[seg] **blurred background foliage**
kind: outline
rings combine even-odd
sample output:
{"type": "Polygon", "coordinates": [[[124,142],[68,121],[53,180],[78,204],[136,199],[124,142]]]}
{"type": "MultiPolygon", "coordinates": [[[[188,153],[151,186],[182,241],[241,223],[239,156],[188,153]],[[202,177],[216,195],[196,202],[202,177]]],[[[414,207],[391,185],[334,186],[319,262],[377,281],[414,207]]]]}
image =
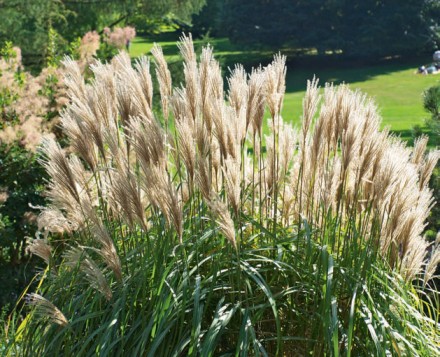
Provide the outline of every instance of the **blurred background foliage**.
{"type": "Polygon", "coordinates": [[[294,48],[305,53],[314,52],[321,54],[335,53],[354,58],[400,55],[433,50],[439,44],[439,28],[440,2],[435,0],[410,0],[403,2],[396,0],[369,0],[359,1],[327,0],[188,0],[110,0],[106,1],[100,0],[2,0],[0,4],[0,41],[13,40],[15,45],[22,48],[25,65],[42,65],[50,45],[50,31],[56,32],[59,47],[64,47],[88,31],[102,32],[103,28],[123,24],[134,25],[140,35],[160,32],[163,25],[190,29],[196,35],[207,35],[229,38],[232,42],[253,48],[294,48]]]}

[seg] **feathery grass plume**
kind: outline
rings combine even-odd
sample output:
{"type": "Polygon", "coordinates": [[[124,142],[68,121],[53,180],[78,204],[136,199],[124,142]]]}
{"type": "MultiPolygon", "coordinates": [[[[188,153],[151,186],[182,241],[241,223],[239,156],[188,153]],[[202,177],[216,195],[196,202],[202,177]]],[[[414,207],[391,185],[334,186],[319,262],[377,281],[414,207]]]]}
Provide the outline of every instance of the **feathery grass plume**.
{"type": "Polygon", "coordinates": [[[112,58],[111,63],[116,73],[118,73],[125,70],[126,68],[131,67],[131,60],[129,54],[123,51],[120,51],[116,56],[112,58]]]}
{"type": "Polygon", "coordinates": [[[187,64],[192,63],[197,64],[197,60],[196,55],[193,44],[192,36],[191,34],[187,35],[183,33],[181,37],[179,38],[180,42],[177,45],[184,60],[187,64]]]}
{"type": "Polygon", "coordinates": [[[224,99],[224,86],[220,63],[216,60],[212,60],[209,64],[210,64],[209,69],[209,79],[211,91],[211,95],[217,100],[224,99]]]}
{"type": "MultiPolygon", "coordinates": [[[[50,186],[50,194],[54,201],[63,202],[67,203],[73,201],[80,204],[80,194],[78,190],[79,188],[70,163],[66,157],[65,154],[59,145],[52,139],[48,139],[43,142],[42,151],[44,158],[40,161],[52,179],[50,186]]],[[[70,205],[62,205],[64,209],[70,205]]]]}
{"type": "Polygon", "coordinates": [[[437,268],[440,263],[440,249],[438,245],[436,247],[432,249],[431,255],[426,265],[424,275],[424,285],[425,285],[433,278],[437,268]]]}
{"type": "Polygon", "coordinates": [[[38,231],[43,232],[45,240],[49,233],[69,233],[77,229],[78,227],[68,220],[58,208],[52,207],[48,207],[43,209],[39,215],[37,220],[38,224],[38,231]]]}
{"type": "Polygon", "coordinates": [[[237,140],[240,145],[244,143],[248,126],[246,115],[247,111],[248,93],[248,88],[246,80],[246,74],[242,66],[237,66],[232,72],[230,78],[228,79],[229,85],[229,90],[228,97],[230,105],[234,109],[235,113],[235,126],[236,130],[237,140]]]}
{"type": "Polygon", "coordinates": [[[100,110],[95,114],[98,120],[102,121],[105,128],[117,124],[117,110],[115,68],[110,64],[103,64],[97,61],[91,68],[94,78],[92,82],[92,92],[89,86],[87,91],[95,94],[94,99],[99,99],[97,103],[89,103],[93,108],[93,104],[100,110]]]}
{"type": "Polygon", "coordinates": [[[82,247],[72,247],[64,253],[65,264],[72,269],[79,268],[80,272],[82,272],[90,285],[92,287],[99,292],[105,297],[107,301],[110,301],[112,297],[112,292],[110,287],[103,273],[99,267],[96,263],[87,253],[82,247]]]}
{"type": "Polygon", "coordinates": [[[98,148],[102,151],[102,139],[101,132],[104,125],[108,125],[108,113],[109,108],[107,108],[106,101],[101,102],[101,98],[105,92],[106,95],[107,90],[103,88],[103,84],[96,79],[86,87],[88,101],[84,103],[74,99],[71,108],[70,106],[71,111],[77,115],[82,121],[86,123],[98,148]]]}
{"type": "Polygon", "coordinates": [[[167,165],[167,160],[165,148],[165,136],[163,130],[157,122],[144,117],[133,117],[129,127],[128,128],[128,132],[130,135],[130,141],[141,165],[145,170],[152,165],[159,166],[164,169],[167,165]]]}
{"type": "Polygon", "coordinates": [[[204,157],[208,156],[210,153],[210,146],[212,139],[212,138],[209,133],[204,121],[199,118],[200,119],[196,120],[195,126],[194,131],[195,129],[195,141],[197,146],[198,154],[204,157]]]}
{"type": "Polygon", "coordinates": [[[415,165],[419,165],[422,162],[424,154],[426,150],[429,138],[427,135],[422,135],[415,139],[414,146],[414,150],[413,150],[411,162],[415,164],[415,165]]]}
{"type": "Polygon", "coordinates": [[[211,196],[212,188],[212,175],[209,174],[209,165],[207,157],[198,156],[197,161],[196,181],[202,195],[205,200],[209,200],[211,196]]]}
{"type": "Polygon", "coordinates": [[[117,107],[121,117],[124,128],[128,127],[131,117],[138,116],[144,116],[151,119],[153,115],[145,97],[138,76],[131,66],[130,58],[125,52],[121,52],[113,58],[112,63],[115,73],[117,85],[116,86],[117,107]]]}
{"type": "Polygon", "coordinates": [[[182,120],[180,121],[176,121],[176,128],[178,135],[179,153],[184,163],[187,170],[188,178],[191,186],[194,180],[196,161],[196,145],[195,140],[197,136],[195,132],[195,123],[191,121],[187,120],[182,120]]]}
{"type": "Polygon", "coordinates": [[[311,151],[310,151],[312,166],[315,167],[317,166],[318,162],[322,155],[325,149],[325,145],[322,145],[321,141],[326,141],[325,135],[329,133],[326,130],[326,126],[327,122],[325,120],[326,116],[320,116],[315,122],[313,135],[311,139],[311,151]]]}
{"type": "Polygon", "coordinates": [[[161,99],[162,110],[164,118],[166,123],[168,122],[168,103],[171,96],[172,90],[172,83],[171,74],[168,68],[168,65],[163,54],[162,48],[155,43],[151,51],[151,52],[155,59],[156,71],[157,78],[159,83],[159,87],[161,99]]]}
{"type": "Polygon", "coordinates": [[[48,318],[51,322],[61,326],[65,327],[69,325],[68,321],[64,314],[52,303],[40,295],[35,293],[31,293],[26,295],[26,303],[31,306],[35,306],[35,313],[40,317],[48,318]]]}
{"type": "Polygon", "coordinates": [[[202,112],[208,131],[212,130],[211,129],[211,122],[209,116],[210,115],[209,110],[210,94],[215,95],[213,87],[214,83],[212,75],[213,73],[212,68],[214,61],[213,51],[212,47],[208,45],[208,46],[203,48],[200,58],[199,70],[200,86],[202,112]]]}
{"type": "MultiPolygon", "coordinates": [[[[117,72],[117,81],[120,82],[118,87],[122,88],[126,87],[125,91],[131,95],[130,111],[129,112],[131,116],[142,115],[148,118],[153,118],[152,109],[145,95],[142,82],[142,76],[130,66],[121,67],[117,72]]],[[[124,56],[121,52],[118,56],[124,56]]]]}
{"type": "Polygon", "coordinates": [[[109,197],[109,203],[112,204],[113,210],[116,212],[122,211],[124,219],[130,226],[134,230],[134,223],[138,223],[144,230],[148,230],[148,226],[145,219],[146,215],[147,201],[140,188],[135,176],[132,172],[119,170],[111,176],[111,182],[108,183],[109,197]]]}
{"type": "Polygon", "coordinates": [[[235,114],[230,112],[233,110],[229,107],[226,107],[223,103],[223,101],[216,100],[211,106],[211,117],[213,121],[214,125],[214,135],[217,140],[220,150],[221,155],[223,158],[227,157],[228,151],[228,136],[229,138],[228,132],[232,130],[230,121],[231,115],[235,114]]]}
{"type": "Polygon", "coordinates": [[[176,88],[170,100],[172,111],[176,122],[181,121],[188,120],[191,116],[189,104],[187,103],[186,98],[187,97],[185,88],[176,88]]]}
{"type": "Polygon", "coordinates": [[[266,148],[267,151],[264,163],[264,170],[265,186],[267,190],[269,196],[274,196],[273,189],[276,183],[278,171],[276,163],[278,157],[277,153],[276,142],[273,133],[265,136],[266,148]]]}
{"type": "Polygon", "coordinates": [[[234,108],[237,113],[240,113],[242,109],[247,110],[248,92],[247,78],[246,73],[242,65],[237,65],[231,72],[231,74],[228,80],[229,85],[228,98],[230,105],[234,108]]]}
{"type": "Polygon", "coordinates": [[[79,66],[77,62],[72,59],[66,56],[62,62],[64,69],[64,82],[68,89],[67,93],[70,99],[74,97],[81,100],[85,100],[86,98],[84,77],[83,77],[79,66]]]}
{"type": "MultiPolygon", "coordinates": [[[[150,60],[145,56],[141,56],[135,63],[135,67],[138,73],[140,83],[145,97],[150,108],[152,108],[153,102],[153,84],[150,72],[150,60]]],[[[169,84],[169,89],[171,86],[169,84]]],[[[171,88],[170,90],[171,93],[171,88]]]]}
{"type": "Polygon", "coordinates": [[[323,120],[323,130],[324,128],[323,136],[323,140],[325,144],[326,155],[328,155],[331,150],[335,150],[337,143],[337,139],[334,127],[336,124],[335,120],[336,98],[336,92],[332,84],[326,83],[324,89],[323,99],[322,103],[319,117],[322,122],[323,120]]]}
{"type": "Polygon", "coordinates": [[[306,93],[303,99],[302,106],[303,106],[302,127],[302,131],[303,143],[310,129],[313,119],[317,110],[320,98],[318,84],[318,79],[314,78],[312,81],[307,80],[307,88],[306,93]]]}
{"type": "Polygon", "coordinates": [[[143,169],[145,177],[144,179],[143,186],[151,203],[163,213],[169,225],[173,224],[176,230],[180,243],[182,243],[183,227],[183,217],[181,204],[179,202],[176,190],[173,185],[164,169],[158,166],[150,165],[148,166],[144,165],[143,169]]]}
{"type": "Polygon", "coordinates": [[[90,202],[83,204],[84,213],[86,217],[90,223],[88,227],[89,231],[91,232],[93,237],[101,246],[101,248],[95,250],[103,259],[108,267],[112,270],[117,280],[120,282],[122,281],[122,271],[120,259],[115,247],[114,243],[107,229],[101,219],[96,213],[94,207],[90,206],[90,202]]]}
{"type": "Polygon", "coordinates": [[[88,105],[96,120],[105,128],[109,127],[115,123],[115,117],[117,114],[117,108],[115,104],[116,92],[116,85],[113,72],[110,66],[101,64],[94,66],[93,71],[95,78],[87,88],[88,96],[89,100],[88,105]]]}
{"type": "Polygon", "coordinates": [[[279,131],[279,168],[278,166],[279,172],[277,175],[280,181],[284,180],[291,168],[297,146],[299,139],[299,132],[290,125],[281,121],[279,131]]]}
{"type": "Polygon", "coordinates": [[[348,125],[347,129],[344,130],[342,134],[342,141],[341,145],[342,155],[343,173],[347,171],[349,166],[358,156],[360,146],[359,145],[359,133],[358,135],[359,128],[358,123],[354,121],[350,121],[351,125],[348,125]]]}
{"type": "Polygon", "coordinates": [[[130,92],[130,86],[126,82],[121,80],[120,83],[124,83],[124,85],[117,85],[116,88],[118,110],[121,117],[122,123],[127,128],[130,123],[130,119],[132,115],[139,115],[139,112],[135,112],[135,108],[132,96],[130,92]]]}
{"type": "Polygon", "coordinates": [[[426,251],[428,247],[428,244],[425,240],[421,239],[419,240],[411,240],[408,247],[407,252],[403,257],[401,261],[401,265],[400,270],[407,281],[412,281],[416,276],[420,274],[423,266],[423,262],[426,255],[426,251]]]}
{"type": "MultiPolygon", "coordinates": [[[[105,153],[103,135],[103,126],[101,113],[95,114],[94,111],[95,105],[100,99],[93,94],[93,92],[88,91],[89,98],[94,96],[94,100],[91,104],[91,106],[87,103],[83,103],[79,101],[75,100],[69,109],[69,112],[65,111],[62,115],[62,120],[63,124],[65,115],[68,122],[68,115],[72,116],[77,123],[78,129],[81,130],[81,134],[86,138],[82,141],[88,140],[89,144],[82,148],[80,144],[76,142],[75,149],[83,151],[94,144],[103,157],[105,153]]],[[[96,165],[96,159],[88,159],[96,165]]],[[[95,150],[94,148],[89,155],[92,155],[95,150]]]]}
{"type": "MultiPolygon", "coordinates": [[[[362,143],[363,148],[360,148],[359,152],[360,158],[359,156],[356,183],[362,182],[366,179],[368,183],[369,178],[367,176],[371,169],[373,164],[374,158],[378,156],[382,150],[384,146],[383,142],[378,142],[371,140],[366,143],[362,143]]],[[[360,196],[362,196],[362,193],[359,192],[360,196]]],[[[363,197],[359,197],[360,200],[363,197]]]]}
{"type": "Polygon", "coordinates": [[[90,131],[84,128],[84,124],[77,116],[73,115],[66,111],[62,115],[62,128],[66,135],[70,140],[71,145],[72,149],[82,157],[92,171],[95,171],[97,167],[97,151],[94,144],[91,136],[90,131]]]}
{"type": "Polygon", "coordinates": [[[435,150],[437,151],[431,151],[428,155],[424,161],[420,166],[420,187],[421,189],[427,186],[431,177],[433,171],[436,165],[440,158],[440,150],[435,150]]]}
{"type": "Polygon", "coordinates": [[[266,90],[267,102],[271,116],[273,120],[281,114],[283,100],[286,87],[285,88],[286,66],[286,57],[280,54],[276,54],[273,61],[266,69],[266,90]]]}
{"type": "Polygon", "coordinates": [[[51,247],[46,239],[30,239],[27,246],[26,250],[30,253],[35,255],[41,258],[45,261],[47,265],[49,265],[51,256],[51,247]]]}
{"type": "Polygon", "coordinates": [[[225,179],[225,183],[228,200],[232,207],[234,211],[236,219],[239,215],[239,212],[241,204],[241,181],[240,162],[237,158],[229,157],[224,160],[224,164],[222,168],[225,179]]]}
{"type": "Polygon", "coordinates": [[[377,107],[371,99],[365,98],[364,104],[360,109],[359,117],[363,118],[360,122],[360,135],[365,138],[369,138],[370,140],[365,139],[360,141],[360,154],[363,154],[367,146],[370,146],[371,142],[374,141],[372,138],[375,134],[379,132],[380,126],[380,121],[379,117],[377,113],[377,107]]]}
{"type": "Polygon", "coordinates": [[[103,133],[104,139],[108,149],[107,152],[108,159],[118,171],[123,172],[129,170],[130,163],[127,154],[129,151],[126,140],[124,140],[122,133],[119,132],[118,128],[113,127],[111,128],[105,129],[103,133]]]}
{"type": "Polygon", "coordinates": [[[246,115],[246,119],[247,127],[251,124],[254,134],[261,136],[261,133],[263,121],[265,106],[266,89],[264,84],[266,79],[266,74],[261,67],[257,68],[258,69],[253,69],[249,77],[248,82],[248,102],[246,108],[247,110],[246,115]]]}
{"type": "Polygon", "coordinates": [[[235,230],[234,223],[231,217],[228,209],[225,203],[222,202],[219,197],[214,194],[206,202],[215,218],[216,223],[219,225],[220,230],[224,236],[228,239],[235,249],[237,249],[236,235],[235,230]]]}
{"type": "Polygon", "coordinates": [[[197,61],[195,53],[192,39],[192,35],[187,36],[184,34],[180,39],[179,49],[184,59],[184,66],[185,88],[186,99],[190,109],[190,117],[194,122],[199,114],[200,109],[202,104],[201,98],[200,75],[198,69],[197,61]]]}

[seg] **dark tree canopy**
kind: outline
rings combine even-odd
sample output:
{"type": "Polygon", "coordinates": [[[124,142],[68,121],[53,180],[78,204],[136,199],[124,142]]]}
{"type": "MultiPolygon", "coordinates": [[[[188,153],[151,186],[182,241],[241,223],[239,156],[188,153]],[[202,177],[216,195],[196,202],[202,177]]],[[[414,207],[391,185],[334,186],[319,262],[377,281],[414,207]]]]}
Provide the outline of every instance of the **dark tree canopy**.
{"type": "Polygon", "coordinates": [[[27,0],[0,0],[0,44],[5,41],[11,41],[22,48],[23,56],[40,56],[47,46],[49,34],[49,28],[60,26],[65,23],[67,11],[62,2],[57,0],[41,0],[37,1],[27,0]]]}
{"type": "MultiPolygon", "coordinates": [[[[359,0],[355,1],[335,0],[227,0],[221,25],[230,39],[238,43],[276,47],[285,46],[293,46],[297,48],[315,48],[320,52],[337,50],[351,56],[376,56],[398,54],[436,48],[438,38],[439,0],[359,0]]],[[[209,2],[219,2],[219,0],[212,0],[209,2]]]]}

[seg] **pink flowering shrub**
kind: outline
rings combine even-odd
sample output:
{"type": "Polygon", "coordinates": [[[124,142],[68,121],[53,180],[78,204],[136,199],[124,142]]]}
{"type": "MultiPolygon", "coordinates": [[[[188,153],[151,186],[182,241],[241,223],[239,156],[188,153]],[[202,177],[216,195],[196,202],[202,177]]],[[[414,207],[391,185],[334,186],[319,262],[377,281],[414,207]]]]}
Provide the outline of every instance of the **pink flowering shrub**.
{"type": "Polygon", "coordinates": [[[128,41],[130,41],[136,36],[136,32],[134,27],[127,26],[123,28],[117,27],[112,31],[107,26],[104,30],[104,41],[109,45],[115,47],[119,49],[123,49],[127,45],[128,41]]]}
{"type": "Polygon", "coordinates": [[[64,93],[61,70],[54,67],[45,68],[38,76],[34,76],[22,69],[21,62],[21,50],[15,47],[10,56],[0,58],[0,144],[10,145],[17,142],[28,150],[34,151],[40,143],[43,135],[52,135],[53,130],[58,122],[58,113],[68,100],[64,93]]]}
{"type": "Polygon", "coordinates": [[[85,34],[82,38],[80,44],[79,51],[80,59],[84,61],[88,61],[94,56],[95,56],[100,46],[100,35],[95,31],[90,31],[85,34]]]}

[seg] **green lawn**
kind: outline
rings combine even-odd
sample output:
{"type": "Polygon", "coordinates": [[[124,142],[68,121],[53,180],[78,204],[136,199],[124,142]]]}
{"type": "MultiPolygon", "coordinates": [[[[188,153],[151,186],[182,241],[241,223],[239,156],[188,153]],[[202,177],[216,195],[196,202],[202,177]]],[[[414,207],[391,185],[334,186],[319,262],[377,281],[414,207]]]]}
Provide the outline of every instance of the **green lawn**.
{"type": "MultiPolygon", "coordinates": [[[[415,74],[416,67],[430,62],[430,56],[404,61],[396,60],[361,66],[351,66],[333,61],[329,64],[316,61],[309,63],[304,58],[298,61],[287,53],[288,61],[287,86],[283,115],[286,120],[298,123],[301,113],[301,103],[306,86],[307,79],[311,79],[315,74],[322,86],[325,82],[342,83],[349,83],[352,89],[359,89],[374,98],[383,117],[383,125],[390,125],[392,130],[407,140],[411,139],[411,127],[417,124],[424,128],[424,120],[428,115],[424,110],[422,104],[422,94],[425,89],[438,83],[440,76],[424,76],[415,74]]],[[[272,53],[267,51],[250,51],[230,43],[227,39],[195,40],[196,50],[200,51],[201,47],[208,42],[213,45],[215,55],[220,61],[224,68],[232,67],[234,63],[243,63],[248,69],[261,63],[266,64],[271,60],[272,53]]],[[[173,33],[165,33],[149,39],[138,37],[133,41],[130,54],[133,58],[149,52],[154,42],[158,42],[162,47],[167,60],[172,62],[180,60],[176,43],[178,36],[173,33]]]]}

